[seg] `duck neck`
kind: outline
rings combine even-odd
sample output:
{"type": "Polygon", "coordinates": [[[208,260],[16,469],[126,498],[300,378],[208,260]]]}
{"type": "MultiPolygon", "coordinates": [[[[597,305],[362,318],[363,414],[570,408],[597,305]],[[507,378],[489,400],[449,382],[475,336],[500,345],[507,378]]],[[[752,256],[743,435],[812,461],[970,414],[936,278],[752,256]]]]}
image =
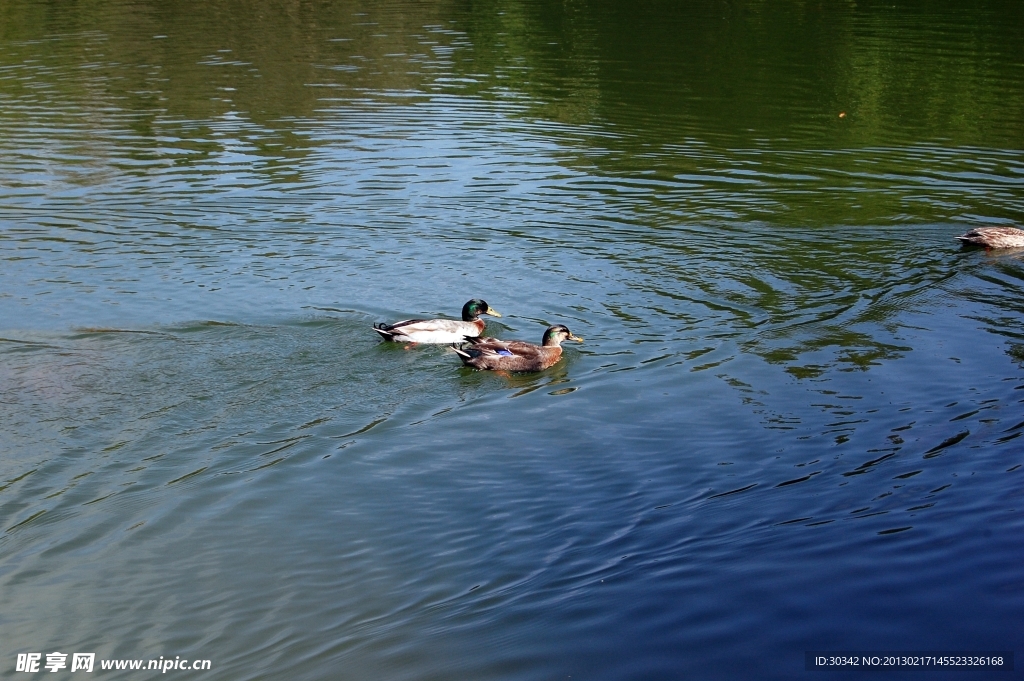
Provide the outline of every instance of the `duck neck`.
{"type": "Polygon", "coordinates": [[[560,345],[555,345],[551,346],[543,346],[543,353],[546,358],[546,363],[552,364],[560,359],[563,350],[560,345]]]}
{"type": "Polygon", "coordinates": [[[557,343],[546,343],[542,346],[546,354],[552,355],[558,357],[562,352],[562,348],[561,344],[557,343]]]}

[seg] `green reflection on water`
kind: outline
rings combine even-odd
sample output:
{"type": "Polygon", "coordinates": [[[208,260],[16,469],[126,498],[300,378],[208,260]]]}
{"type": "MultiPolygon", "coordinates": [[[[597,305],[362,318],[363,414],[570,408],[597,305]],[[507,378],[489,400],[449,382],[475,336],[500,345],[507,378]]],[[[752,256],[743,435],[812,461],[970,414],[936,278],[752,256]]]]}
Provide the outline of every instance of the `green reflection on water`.
{"type": "MultiPolygon", "coordinates": [[[[7,68],[30,61],[37,65],[31,88],[44,81],[61,95],[98,108],[106,106],[196,120],[242,110],[258,123],[318,115],[326,96],[357,100],[368,91],[460,92],[490,96],[527,95],[536,115],[575,124],[598,123],[620,126],[656,143],[682,142],[691,136],[727,146],[788,143],[830,148],[941,139],[953,145],[1020,147],[1024,96],[1019,49],[1024,10],[1014,2],[890,3],[653,2],[633,5],[598,0],[555,3],[505,1],[496,3],[228,2],[4,3],[0,10],[1,63],[7,68]],[[46,81],[46,70],[63,65],[78,67],[80,77],[46,81]]],[[[7,77],[0,82],[3,98],[25,96],[29,82],[7,77]]]]}
{"type": "MultiPolygon", "coordinates": [[[[250,155],[268,160],[259,172],[272,183],[295,183],[306,178],[297,163],[321,143],[306,133],[311,121],[336,122],[347,108],[421,103],[446,94],[494,100],[513,118],[562,126],[546,131],[564,146],[558,161],[575,170],[639,181],[629,202],[647,223],[734,219],[817,225],[1018,218],[1019,201],[997,201],[963,184],[1020,175],[1019,157],[989,153],[1024,148],[1024,80],[1019,49],[1024,10],[1014,2],[880,4],[876,3],[654,2],[636,6],[612,2],[575,0],[561,3],[168,2],[62,3],[5,2],[0,8],[0,119],[8,130],[46,125],[57,137],[71,129],[77,136],[65,164],[106,153],[87,140],[90,129],[122,148],[118,171],[141,172],[149,164],[201,165],[224,147],[216,123],[231,115],[257,127],[240,133],[250,155]]],[[[87,185],[103,181],[103,175],[73,168],[65,179],[87,185]]],[[[985,186],[1003,197],[1016,186],[1002,181],[985,186]]]]}

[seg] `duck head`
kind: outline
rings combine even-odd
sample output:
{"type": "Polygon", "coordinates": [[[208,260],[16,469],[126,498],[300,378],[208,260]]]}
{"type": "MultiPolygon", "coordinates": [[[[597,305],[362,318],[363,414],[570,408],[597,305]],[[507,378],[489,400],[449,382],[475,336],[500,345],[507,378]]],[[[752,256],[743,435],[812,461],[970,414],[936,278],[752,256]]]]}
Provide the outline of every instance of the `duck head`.
{"type": "Polygon", "coordinates": [[[544,346],[559,346],[563,341],[568,340],[582,342],[583,338],[573,335],[567,327],[563,325],[555,325],[548,328],[544,334],[542,344],[544,346]]]}
{"type": "Polygon", "coordinates": [[[485,301],[478,299],[472,299],[465,304],[462,310],[462,319],[465,321],[475,321],[482,314],[500,318],[502,315],[488,305],[485,301]]]}

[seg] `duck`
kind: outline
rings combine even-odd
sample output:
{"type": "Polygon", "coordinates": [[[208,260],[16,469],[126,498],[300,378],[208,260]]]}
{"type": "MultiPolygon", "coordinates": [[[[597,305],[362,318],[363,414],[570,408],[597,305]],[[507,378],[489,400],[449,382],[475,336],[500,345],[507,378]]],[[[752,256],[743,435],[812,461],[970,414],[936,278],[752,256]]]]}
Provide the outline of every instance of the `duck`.
{"type": "Polygon", "coordinates": [[[390,324],[384,323],[374,324],[373,328],[385,341],[411,343],[442,344],[463,343],[468,338],[480,337],[485,328],[485,321],[479,318],[483,314],[499,318],[503,316],[489,306],[484,300],[472,299],[462,307],[462,320],[440,319],[409,319],[390,324]]]}
{"type": "Polygon", "coordinates": [[[541,346],[521,340],[501,340],[493,338],[467,338],[467,346],[453,348],[465,365],[476,369],[515,372],[537,372],[549,368],[559,361],[562,355],[561,343],[566,340],[582,342],[583,338],[573,335],[565,325],[555,325],[548,328],[543,335],[541,346]]]}
{"type": "Polygon", "coordinates": [[[1024,230],[1011,227],[982,227],[972,229],[962,235],[954,237],[964,246],[975,246],[990,249],[1024,248],[1024,230]]]}

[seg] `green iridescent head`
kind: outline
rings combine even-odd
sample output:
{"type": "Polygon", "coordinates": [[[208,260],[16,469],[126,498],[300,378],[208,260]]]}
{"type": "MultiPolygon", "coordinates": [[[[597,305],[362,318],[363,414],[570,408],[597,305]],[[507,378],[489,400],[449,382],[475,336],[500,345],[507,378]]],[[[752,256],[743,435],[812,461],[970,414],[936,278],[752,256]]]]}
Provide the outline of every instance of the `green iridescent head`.
{"type": "Polygon", "coordinates": [[[502,315],[490,307],[485,301],[478,299],[472,299],[465,304],[462,310],[462,319],[465,321],[476,321],[482,313],[491,316],[500,318],[502,315]]]}

